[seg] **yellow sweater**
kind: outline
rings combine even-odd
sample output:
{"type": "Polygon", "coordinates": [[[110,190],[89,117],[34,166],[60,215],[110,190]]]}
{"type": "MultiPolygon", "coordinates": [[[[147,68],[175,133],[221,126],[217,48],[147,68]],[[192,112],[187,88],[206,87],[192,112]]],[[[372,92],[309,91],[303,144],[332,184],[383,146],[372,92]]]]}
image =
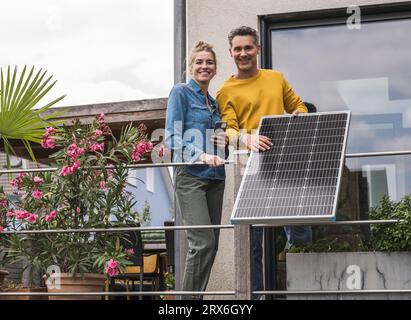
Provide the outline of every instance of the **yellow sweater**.
{"type": "Polygon", "coordinates": [[[226,80],[217,93],[217,99],[222,120],[227,122],[228,126],[227,134],[231,139],[238,135],[240,129],[244,129],[248,132],[258,127],[261,116],[270,115],[280,115],[285,113],[283,112],[291,113],[297,109],[301,112],[307,112],[307,109],[299,97],[294,92],[290,85],[280,72],[266,69],[259,69],[257,75],[251,78],[245,79],[236,79],[232,76],[226,80]]]}

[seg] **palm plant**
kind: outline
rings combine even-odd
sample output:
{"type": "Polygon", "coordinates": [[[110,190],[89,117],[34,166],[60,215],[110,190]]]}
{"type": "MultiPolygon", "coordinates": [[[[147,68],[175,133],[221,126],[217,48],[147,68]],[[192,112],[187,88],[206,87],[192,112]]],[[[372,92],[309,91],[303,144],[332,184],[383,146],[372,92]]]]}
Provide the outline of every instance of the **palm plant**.
{"type": "Polygon", "coordinates": [[[43,113],[65,97],[64,95],[37,109],[37,105],[51,89],[57,81],[51,82],[52,76],[45,78],[47,71],[39,70],[36,74],[33,66],[26,77],[26,65],[19,76],[16,67],[12,73],[9,66],[7,69],[7,76],[3,75],[3,68],[0,68],[0,139],[3,141],[4,151],[7,161],[7,167],[10,167],[10,162],[9,155],[15,153],[9,140],[14,139],[21,140],[32,160],[35,161],[35,157],[29,142],[40,143],[45,127],[50,126],[55,126],[63,121],[50,121],[55,118],[65,112],[65,110],[45,115],[43,113]]]}

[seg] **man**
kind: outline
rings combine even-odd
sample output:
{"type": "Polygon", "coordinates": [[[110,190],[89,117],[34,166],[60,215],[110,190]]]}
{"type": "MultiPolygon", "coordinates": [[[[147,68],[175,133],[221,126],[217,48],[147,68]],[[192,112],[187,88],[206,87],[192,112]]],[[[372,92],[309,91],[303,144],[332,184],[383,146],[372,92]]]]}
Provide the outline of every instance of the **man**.
{"type": "MultiPolygon", "coordinates": [[[[229,136],[231,143],[242,145],[254,151],[264,152],[273,145],[268,137],[252,133],[257,129],[261,117],[267,115],[280,115],[286,112],[296,116],[300,113],[306,113],[307,109],[300,97],[296,95],[287,81],[281,73],[273,70],[259,69],[257,65],[257,58],[260,51],[257,31],[249,27],[243,26],[231,31],[228,37],[230,47],[229,51],[237,67],[237,73],[227,79],[217,93],[217,98],[222,118],[228,125],[227,135],[229,136]]],[[[253,252],[253,291],[264,290],[262,262],[262,240],[263,232],[262,228],[254,228],[252,232],[253,252]]],[[[289,244],[294,244],[300,239],[304,242],[311,241],[311,229],[306,227],[299,227],[298,229],[294,228],[285,228],[289,244]],[[296,233],[292,230],[301,231],[296,233]]]]}

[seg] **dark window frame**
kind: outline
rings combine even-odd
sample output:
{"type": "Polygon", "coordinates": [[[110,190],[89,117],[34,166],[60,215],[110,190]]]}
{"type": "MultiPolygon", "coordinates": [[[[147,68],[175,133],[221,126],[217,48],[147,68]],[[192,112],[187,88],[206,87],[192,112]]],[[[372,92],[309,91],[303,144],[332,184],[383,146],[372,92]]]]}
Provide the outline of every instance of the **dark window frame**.
{"type": "MultiPolygon", "coordinates": [[[[271,51],[272,47],[271,38],[271,31],[274,30],[324,26],[340,25],[345,24],[351,14],[347,14],[347,7],[342,8],[326,9],[307,11],[284,13],[259,16],[261,52],[261,68],[272,69],[273,67],[271,51]]],[[[411,0],[406,2],[392,3],[375,5],[359,6],[361,10],[361,23],[389,20],[407,19],[411,19],[411,0]]]]}

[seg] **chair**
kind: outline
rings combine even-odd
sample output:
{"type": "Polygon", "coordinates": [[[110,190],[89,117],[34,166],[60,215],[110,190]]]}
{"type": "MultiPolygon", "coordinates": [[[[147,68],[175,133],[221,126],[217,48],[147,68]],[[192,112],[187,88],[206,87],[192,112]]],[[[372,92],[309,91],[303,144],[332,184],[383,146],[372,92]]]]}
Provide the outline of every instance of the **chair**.
{"type": "MultiPolygon", "coordinates": [[[[119,287],[121,288],[125,287],[125,291],[136,291],[135,282],[138,282],[139,287],[138,290],[143,291],[145,285],[150,285],[151,292],[159,289],[159,262],[158,255],[154,254],[144,254],[143,249],[143,243],[140,231],[129,231],[124,233],[119,240],[119,244],[126,250],[133,249],[134,253],[130,258],[130,261],[134,264],[127,266],[125,271],[115,276],[111,277],[110,286],[110,290],[114,290],[119,287]]],[[[127,297],[128,301],[130,298],[128,295],[127,297]]],[[[139,299],[143,299],[141,295],[139,299]]]]}
{"type": "MultiPolygon", "coordinates": [[[[175,249],[174,238],[175,240],[174,234],[174,230],[166,230],[165,232],[166,252],[167,260],[167,264],[166,268],[167,272],[174,273],[175,259],[175,249]]],[[[164,226],[173,226],[175,225],[174,221],[164,221],[164,226]]]]}

